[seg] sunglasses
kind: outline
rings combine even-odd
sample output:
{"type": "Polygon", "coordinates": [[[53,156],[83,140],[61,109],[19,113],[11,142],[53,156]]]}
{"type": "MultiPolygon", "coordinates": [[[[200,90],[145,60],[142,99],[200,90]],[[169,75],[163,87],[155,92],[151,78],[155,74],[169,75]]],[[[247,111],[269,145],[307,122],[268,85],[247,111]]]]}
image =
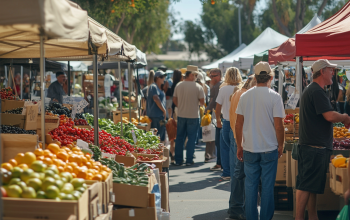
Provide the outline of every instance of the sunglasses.
{"type": "Polygon", "coordinates": [[[215,75],[210,75],[210,78],[213,78],[218,76],[219,74],[215,75]]]}

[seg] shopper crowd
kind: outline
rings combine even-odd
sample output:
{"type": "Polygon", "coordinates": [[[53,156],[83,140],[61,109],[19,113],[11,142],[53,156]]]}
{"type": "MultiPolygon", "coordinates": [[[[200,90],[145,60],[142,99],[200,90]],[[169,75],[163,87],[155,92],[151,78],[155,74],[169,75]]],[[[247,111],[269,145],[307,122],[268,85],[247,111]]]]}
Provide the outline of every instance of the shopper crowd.
{"type": "MultiPolygon", "coordinates": [[[[174,118],[177,123],[177,133],[175,141],[170,140],[170,154],[173,165],[178,166],[184,165],[191,166],[195,157],[195,146],[198,142],[208,132],[202,132],[200,107],[205,106],[205,112],[209,111],[212,117],[211,122],[215,127],[215,140],[206,141],[205,162],[217,162],[210,170],[222,172],[220,179],[230,181],[231,189],[229,204],[229,219],[269,220],[273,218],[274,212],[274,189],[277,170],[278,160],[283,154],[284,140],[284,129],[283,120],[285,116],[284,103],[282,96],[272,89],[275,76],[275,71],[265,62],[260,62],[254,66],[253,74],[243,81],[240,69],[230,66],[223,75],[220,69],[212,69],[206,73],[194,66],[189,65],[185,71],[175,70],[173,75],[172,86],[165,85],[169,82],[164,82],[166,75],[162,70],[151,71],[147,86],[143,90],[145,105],[145,112],[152,120],[152,126],[158,130],[161,140],[165,141],[167,118],[174,118]],[[259,185],[261,185],[260,218],[257,206],[259,185]],[[186,161],[183,154],[186,148],[186,161]]],[[[339,94],[347,94],[345,99],[350,99],[350,93],[345,90],[334,76],[335,64],[331,64],[328,60],[318,60],[312,66],[312,82],[304,80],[304,89],[300,101],[300,124],[299,145],[294,149],[297,153],[298,167],[296,202],[296,220],[304,219],[304,213],[307,206],[310,219],[318,219],[316,206],[317,194],[323,194],[326,181],[326,175],[331,156],[333,136],[333,122],[341,122],[350,127],[350,118],[347,113],[341,114],[336,111],[339,107],[339,94]],[[334,85],[339,89],[335,92],[334,85]]],[[[350,109],[346,103],[342,106],[345,110],[350,109]]],[[[350,196],[349,190],[345,195],[346,201],[350,196]]]]}

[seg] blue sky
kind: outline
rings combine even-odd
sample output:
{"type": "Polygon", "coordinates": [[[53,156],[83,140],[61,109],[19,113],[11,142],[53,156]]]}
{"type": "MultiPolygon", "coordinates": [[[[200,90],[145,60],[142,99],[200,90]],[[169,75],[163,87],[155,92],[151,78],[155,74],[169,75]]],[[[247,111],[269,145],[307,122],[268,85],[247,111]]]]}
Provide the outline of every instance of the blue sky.
{"type": "MultiPolygon", "coordinates": [[[[188,20],[193,20],[191,21],[200,20],[200,15],[202,11],[202,3],[198,0],[182,0],[178,2],[173,2],[170,7],[171,7],[178,13],[175,17],[179,20],[182,19],[183,21],[188,20]]],[[[256,6],[255,10],[260,12],[260,9],[264,8],[267,0],[258,0],[256,6]]],[[[183,39],[184,36],[181,34],[174,34],[172,38],[173,39],[183,39]]]]}

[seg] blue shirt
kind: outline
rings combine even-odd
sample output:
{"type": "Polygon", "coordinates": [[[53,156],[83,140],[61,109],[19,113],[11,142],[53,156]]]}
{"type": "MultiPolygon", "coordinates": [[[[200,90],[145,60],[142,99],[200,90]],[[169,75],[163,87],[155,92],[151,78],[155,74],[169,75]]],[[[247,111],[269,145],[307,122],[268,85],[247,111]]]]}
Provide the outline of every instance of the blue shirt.
{"type": "Polygon", "coordinates": [[[165,108],[166,104],[166,100],[164,92],[154,83],[149,86],[147,102],[147,110],[146,110],[148,118],[149,117],[164,117],[163,114],[162,110],[158,107],[156,103],[153,99],[153,96],[156,95],[158,96],[164,108],[165,108]]]}

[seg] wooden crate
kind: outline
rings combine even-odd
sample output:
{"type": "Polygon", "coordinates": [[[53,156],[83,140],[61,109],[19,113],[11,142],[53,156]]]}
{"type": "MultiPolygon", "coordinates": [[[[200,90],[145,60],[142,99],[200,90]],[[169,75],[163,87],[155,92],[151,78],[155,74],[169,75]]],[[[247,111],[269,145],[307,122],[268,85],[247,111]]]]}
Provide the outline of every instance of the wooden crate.
{"type": "Polygon", "coordinates": [[[15,156],[19,153],[34,152],[38,144],[38,135],[22,134],[1,134],[1,148],[2,162],[6,162],[11,159],[15,158],[15,156]]]}

